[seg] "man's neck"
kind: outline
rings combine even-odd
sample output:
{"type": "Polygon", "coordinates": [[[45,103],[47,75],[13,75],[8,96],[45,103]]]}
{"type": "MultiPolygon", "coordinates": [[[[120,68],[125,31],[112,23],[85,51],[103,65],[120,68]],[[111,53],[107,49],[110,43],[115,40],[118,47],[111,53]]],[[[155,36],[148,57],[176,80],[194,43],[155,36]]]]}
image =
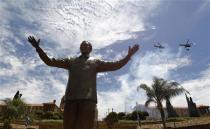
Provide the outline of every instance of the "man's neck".
{"type": "Polygon", "coordinates": [[[88,59],[90,56],[91,55],[83,53],[78,57],[82,58],[83,57],[88,59]]]}

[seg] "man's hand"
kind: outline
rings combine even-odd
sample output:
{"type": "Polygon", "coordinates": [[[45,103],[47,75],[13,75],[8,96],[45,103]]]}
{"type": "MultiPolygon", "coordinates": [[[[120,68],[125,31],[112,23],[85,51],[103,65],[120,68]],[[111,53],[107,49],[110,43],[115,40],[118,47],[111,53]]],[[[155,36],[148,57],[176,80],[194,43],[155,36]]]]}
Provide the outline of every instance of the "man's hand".
{"type": "Polygon", "coordinates": [[[29,36],[28,38],[28,42],[30,42],[32,46],[36,48],[40,46],[39,45],[40,39],[36,40],[33,36],[29,36]]]}
{"type": "Polygon", "coordinates": [[[130,57],[135,54],[138,50],[139,49],[139,45],[137,44],[136,44],[132,47],[129,46],[128,55],[130,57]]]}

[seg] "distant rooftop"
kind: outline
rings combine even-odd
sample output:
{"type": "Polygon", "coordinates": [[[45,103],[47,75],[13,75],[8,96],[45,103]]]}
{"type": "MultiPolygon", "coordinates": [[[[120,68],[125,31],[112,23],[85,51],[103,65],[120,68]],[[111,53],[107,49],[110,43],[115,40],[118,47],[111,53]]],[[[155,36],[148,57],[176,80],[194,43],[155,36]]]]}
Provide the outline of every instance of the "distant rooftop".
{"type": "Polygon", "coordinates": [[[0,101],[0,105],[5,105],[7,104],[3,101],[0,101]]]}

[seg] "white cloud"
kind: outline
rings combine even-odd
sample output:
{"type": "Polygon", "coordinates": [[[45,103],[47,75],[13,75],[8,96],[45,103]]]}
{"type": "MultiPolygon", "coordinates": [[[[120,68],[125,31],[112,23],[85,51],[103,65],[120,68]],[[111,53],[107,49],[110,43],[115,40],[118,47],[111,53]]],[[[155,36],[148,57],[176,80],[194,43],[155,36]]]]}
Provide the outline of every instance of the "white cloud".
{"type": "MultiPolygon", "coordinates": [[[[26,53],[26,50],[29,49],[26,43],[26,37],[31,34],[41,38],[41,46],[44,46],[44,50],[49,49],[48,54],[59,56],[63,54],[63,50],[70,49],[65,54],[70,55],[78,51],[79,45],[82,40],[87,40],[91,41],[96,49],[102,48],[114,43],[119,40],[124,40],[132,38],[136,38],[134,32],[142,31],[146,30],[145,24],[145,20],[156,13],[160,3],[160,1],[147,0],[132,0],[128,1],[112,0],[84,1],[86,0],[72,1],[57,0],[49,1],[43,1],[41,0],[33,1],[22,0],[17,3],[13,1],[0,2],[0,16],[3,17],[1,22],[0,29],[2,29],[0,38],[1,44],[0,50],[1,62],[11,66],[11,68],[5,68],[1,71],[0,76],[7,76],[11,78],[8,83],[4,83],[1,87],[0,93],[2,98],[8,97],[12,97],[17,90],[21,90],[27,102],[37,102],[50,101],[55,98],[59,99],[63,95],[67,80],[67,74],[63,71],[55,71],[55,69],[44,66],[43,62],[38,57],[35,52],[31,47],[30,55],[24,55],[18,56],[18,52],[26,53]],[[17,47],[17,45],[21,45],[23,48],[17,47]],[[34,72],[33,75],[29,72],[34,72]],[[52,74],[53,71],[57,74],[52,74]]],[[[168,76],[170,70],[178,68],[188,64],[189,59],[177,57],[173,62],[172,57],[168,57],[170,62],[159,62],[158,56],[152,53],[148,53],[141,60],[135,58],[130,70],[131,74],[126,74],[119,77],[118,82],[122,83],[118,91],[99,92],[99,112],[101,112],[100,116],[103,117],[103,114],[108,107],[112,107],[116,110],[120,111],[124,111],[124,104],[128,102],[128,105],[133,104],[137,101],[142,100],[143,96],[141,93],[137,95],[136,87],[138,86],[140,81],[146,83],[152,76],[157,75],[164,77],[168,76]],[[131,77],[136,77],[130,83],[131,77]],[[154,65],[158,63],[158,67],[154,65]],[[182,65],[183,62],[187,64],[182,65]]],[[[122,56],[118,54],[115,58],[117,59],[122,56]]],[[[98,55],[98,57],[102,57],[102,55],[98,55]]]]}
{"type": "Polygon", "coordinates": [[[117,81],[120,82],[120,86],[119,86],[118,90],[114,90],[99,92],[98,95],[98,100],[99,117],[100,119],[105,117],[105,113],[106,114],[108,110],[107,109],[109,108],[111,112],[112,107],[115,112],[129,112],[133,109],[131,109],[135,104],[137,102],[140,100],[140,94],[138,93],[137,92],[136,88],[138,84],[135,81],[131,82],[128,74],[127,74],[119,77],[117,81]]]}
{"type": "Polygon", "coordinates": [[[0,93],[1,95],[1,99],[4,99],[10,97],[10,98],[14,96],[15,92],[19,89],[22,94],[23,92],[23,97],[26,101],[28,103],[40,103],[52,101],[54,99],[58,100],[57,101],[57,104],[59,104],[60,100],[60,98],[64,95],[65,91],[65,89],[66,83],[59,79],[67,80],[67,75],[66,73],[66,78],[63,73],[57,72],[55,77],[52,73],[46,74],[39,77],[33,76],[35,77],[24,75],[26,73],[20,73],[14,76],[12,76],[11,75],[10,80],[9,82],[2,85],[1,84],[1,89],[0,93]]]}
{"type": "Polygon", "coordinates": [[[181,68],[190,64],[191,60],[187,57],[183,57],[177,56],[177,54],[172,53],[168,50],[166,50],[162,52],[148,52],[144,55],[143,56],[139,55],[137,55],[132,59],[132,63],[129,72],[123,75],[119,76],[118,80],[117,80],[120,84],[118,90],[114,90],[103,92],[99,92],[99,102],[98,106],[100,114],[100,118],[104,117],[104,115],[107,111],[107,108],[114,108],[114,111],[121,112],[127,111],[131,111],[134,106],[135,106],[136,102],[141,103],[139,104],[144,104],[146,100],[146,96],[145,91],[141,90],[137,91],[137,87],[141,84],[144,83],[148,85],[149,87],[152,83],[152,80],[154,76],[161,77],[165,79],[170,79],[170,74],[172,70],[175,70],[181,68]]]}
{"type": "MultiPolygon", "coordinates": [[[[145,91],[141,90],[137,92],[137,85],[144,83],[148,85],[152,85],[152,77],[156,76],[169,80],[174,78],[170,78],[171,70],[178,69],[190,65],[191,60],[187,57],[181,57],[176,54],[169,53],[166,51],[160,54],[162,55],[157,55],[157,53],[149,52],[142,57],[138,60],[135,58],[132,62],[130,71],[126,74],[120,76],[117,81],[121,83],[120,84],[118,90],[114,90],[103,92],[99,92],[98,96],[99,100],[98,105],[100,116],[98,117],[103,118],[109,107],[110,111],[112,107],[116,112],[131,111],[137,101],[139,104],[144,104],[146,100],[146,96],[145,91]],[[167,61],[164,60],[167,59],[167,61]]],[[[198,105],[209,105],[210,99],[209,95],[210,89],[209,84],[210,86],[210,80],[209,82],[210,74],[210,67],[209,67],[201,73],[201,77],[196,79],[188,80],[180,83],[185,89],[189,91],[194,101],[198,105]]],[[[186,107],[187,103],[184,94],[183,94],[172,99],[172,104],[176,107],[186,107]]],[[[138,55],[135,57],[139,57],[138,55]]]]}
{"type": "MultiPolygon", "coordinates": [[[[207,69],[201,72],[201,76],[198,78],[190,80],[187,80],[181,83],[181,84],[185,89],[189,91],[191,96],[193,100],[197,105],[197,106],[202,105],[210,105],[210,95],[209,97],[210,89],[210,79],[209,81],[210,75],[210,67],[207,68],[207,69]]],[[[185,95],[174,98],[172,102],[174,103],[174,105],[178,106],[182,105],[183,106],[187,106],[187,103],[184,96],[185,95]]]]}
{"type": "Polygon", "coordinates": [[[133,75],[139,78],[144,80],[145,79],[147,80],[152,78],[152,77],[156,76],[167,79],[170,78],[170,71],[175,70],[182,67],[189,65],[191,62],[191,61],[188,56],[183,57],[174,55],[174,54],[167,50],[166,50],[162,52],[147,52],[143,57],[139,56],[140,57],[138,60],[137,55],[135,59],[134,57],[134,62],[131,67],[131,71],[133,75]]]}
{"type": "Polygon", "coordinates": [[[82,0],[78,1],[67,1],[69,2],[61,1],[56,1],[55,4],[42,4],[47,7],[39,6],[33,8],[39,12],[32,15],[39,15],[38,19],[36,20],[35,17],[31,17],[32,20],[40,21],[41,26],[40,27],[42,32],[39,32],[39,36],[49,38],[59,44],[63,48],[76,48],[81,41],[85,39],[93,42],[96,48],[101,48],[110,44],[118,40],[122,40],[129,39],[135,35],[131,32],[141,31],[145,31],[144,24],[144,20],[147,16],[147,14],[151,14],[152,10],[157,8],[159,1],[125,1],[124,2],[118,1],[88,1],[90,2],[82,0]],[[149,6],[151,8],[146,8],[149,6]]]}
{"type": "MultiPolygon", "coordinates": [[[[82,40],[88,40],[92,42],[95,48],[101,48],[111,44],[118,40],[123,40],[135,37],[135,34],[131,32],[141,31],[145,31],[144,23],[144,19],[151,15],[147,14],[155,14],[153,10],[157,8],[160,2],[161,1],[154,1],[150,0],[144,1],[138,1],[134,0],[130,1],[125,1],[95,0],[88,1],[84,0],[72,1],[61,1],[57,0],[51,1],[43,1],[39,0],[35,2],[30,2],[25,0],[21,0],[17,5],[14,1],[1,2],[0,9],[0,16],[4,17],[0,29],[3,30],[3,34],[8,33],[7,34],[10,39],[14,39],[14,44],[22,44],[28,41],[25,40],[28,35],[34,35],[42,39],[41,45],[50,48],[54,45],[57,46],[55,49],[59,51],[60,54],[63,49],[70,49],[67,53],[69,55],[78,51],[78,47],[82,40]],[[20,35],[17,37],[16,31],[20,35]]],[[[4,35],[0,38],[6,37],[4,35]]]]}
{"type": "Polygon", "coordinates": [[[210,8],[210,1],[203,1],[203,2],[200,7],[200,8],[196,10],[196,15],[199,15],[206,11],[210,11],[209,6],[210,8]]]}

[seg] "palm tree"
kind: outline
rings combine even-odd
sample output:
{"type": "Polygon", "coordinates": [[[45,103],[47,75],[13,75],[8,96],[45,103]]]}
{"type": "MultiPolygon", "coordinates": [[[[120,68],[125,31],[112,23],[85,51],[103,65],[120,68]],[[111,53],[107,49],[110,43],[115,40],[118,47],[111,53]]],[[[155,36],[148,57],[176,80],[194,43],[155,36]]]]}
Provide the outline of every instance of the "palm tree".
{"type": "Polygon", "coordinates": [[[180,89],[173,88],[178,86],[178,83],[174,82],[171,82],[169,83],[165,80],[161,78],[154,77],[152,86],[150,87],[145,84],[141,84],[138,87],[139,90],[140,88],[146,91],[147,99],[146,103],[145,101],[145,106],[150,106],[148,105],[152,102],[156,103],[158,109],[160,113],[162,122],[163,123],[163,127],[164,129],[166,128],[165,119],[165,115],[162,103],[163,100],[166,100],[166,96],[170,97],[169,98],[177,95],[181,93],[179,90],[183,91],[180,89]]]}

